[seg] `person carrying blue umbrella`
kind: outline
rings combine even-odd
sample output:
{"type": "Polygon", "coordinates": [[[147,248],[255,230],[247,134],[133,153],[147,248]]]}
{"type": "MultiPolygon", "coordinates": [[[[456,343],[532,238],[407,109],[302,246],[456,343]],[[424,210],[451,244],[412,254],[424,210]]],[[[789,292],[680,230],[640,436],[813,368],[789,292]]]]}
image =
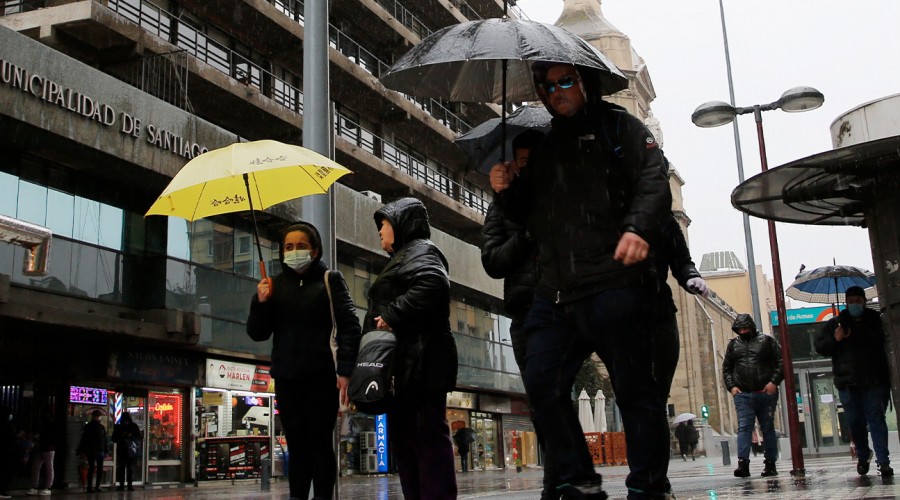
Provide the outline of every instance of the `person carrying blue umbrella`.
{"type": "Polygon", "coordinates": [[[838,390],[847,420],[851,438],[855,444],[858,458],[857,471],[859,475],[867,475],[872,454],[867,437],[871,433],[878,473],[883,477],[893,476],[888,449],[888,432],[885,415],[890,396],[890,380],[884,333],[879,312],[865,307],[866,300],[864,288],[853,286],[846,289],[845,295],[847,306],[838,316],[829,320],[815,338],[815,350],[824,356],[831,357],[834,383],[838,390]]]}

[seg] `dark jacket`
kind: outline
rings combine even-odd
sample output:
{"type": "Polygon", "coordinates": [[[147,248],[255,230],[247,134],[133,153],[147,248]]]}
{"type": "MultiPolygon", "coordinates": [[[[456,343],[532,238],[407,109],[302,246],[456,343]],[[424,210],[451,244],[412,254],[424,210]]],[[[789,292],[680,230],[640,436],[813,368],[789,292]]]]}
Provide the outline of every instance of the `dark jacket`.
{"type": "Polygon", "coordinates": [[[39,452],[56,451],[59,441],[59,432],[53,420],[46,418],[42,419],[38,430],[37,441],[37,446],[39,452]]]}
{"type": "Polygon", "coordinates": [[[749,314],[739,314],[732,325],[733,330],[744,327],[750,327],[753,333],[746,335],[739,335],[731,340],[727,347],[723,363],[723,371],[725,386],[729,392],[736,386],[743,392],[753,392],[760,391],[770,382],[778,386],[783,380],[782,358],[779,342],[773,337],[757,331],[755,323],[749,314]]]}
{"type": "Polygon", "coordinates": [[[95,456],[106,453],[107,449],[107,435],[105,427],[98,421],[96,421],[92,418],[84,427],[80,441],[77,449],[77,453],[89,456],[95,456]]]}
{"type": "Polygon", "coordinates": [[[888,362],[885,347],[885,338],[879,312],[867,308],[861,318],[855,319],[850,316],[847,310],[841,311],[837,317],[828,321],[817,335],[815,342],[816,351],[821,355],[831,357],[835,386],[841,389],[851,386],[870,387],[881,385],[890,385],[888,362]],[[834,331],[839,322],[851,335],[840,342],[835,341],[834,331]]]}
{"type": "Polygon", "coordinates": [[[142,436],[139,426],[132,420],[125,420],[124,418],[117,424],[115,424],[112,437],[112,441],[119,446],[127,446],[129,440],[136,439],[140,440],[142,436]]]}
{"type": "Polygon", "coordinates": [[[643,284],[655,287],[657,282],[652,258],[627,267],[612,258],[621,234],[627,231],[635,233],[650,243],[654,240],[661,224],[671,211],[671,195],[662,155],[652,135],[640,121],[620,107],[601,102],[588,105],[572,118],[556,117],[552,120],[552,130],[531,153],[528,166],[509,188],[495,197],[507,217],[515,221],[524,221],[537,244],[540,261],[540,277],[536,293],[550,300],[569,302],[603,290],[643,284]]]}
{"type": "MultiPolygon", "coordinates": [[[[331,310],[323,276],[328,267],[319,259],[314,260],[302,275],[285,265],[281,253],[282,273],[274,278],[272,295],[266,302],[260,303],[256,294],[252,297],[246,332],[254,341],[264,341],[273,336],[271,375],[276,379],[302,379],[306,375],[331,370],[342,376],[350,376],[354,367],[360,339],[360,328],[358,316],[346,282],[339,271],[331,271],[329,275],[337,332],[337,362],[336,367],[330,344],[332,328],[331,310]]],[[[282,235],[282,241],[286,232],[290,232],[294,226],[289,226],[282,235]]]]}
{"type": "Polygon", "coordinates": [[[699,441],[699,433],[694,425],[684,422],[677,425],[674,434],[679,443],[691,444],[696,445],[699,441]]]}
{"type": "Polygon", "coordinates": [[[482,230],[483,242],[481,253],[482,264],[487,274],[496,279],[504,279],[504,304],[506,312],[513,318],[523,318],[531,306],[538,275],[537,247],[524,226],[507,219],[498,205],[492,203],[488,209],[482,230]]]}
{"type": "Polygon", "coordinates": [[[688,280],[701,277],[692,258],[680,225],[672,213],[662,224],[657,240],[650,245],[654,247],[656,270],[659,281],[658,312],[662,315],[674,314],[677,310],[673,298],[673,293],[667,282],[668,273],[670,269],[673,276],[682,288],[686,288],[688,280]]]}
{"type": "Polygon", "coordinates": [[[375,318],[379,316],[393,329],[398,341],[398,350],[395,360],[395,386],[398,397],[414,399],[418,396],[445,393],[454,389],[457,375],[457,349],[450,327],[450,285],[447,260],[438,248],[429,240],[430,232],[425,206],[416,198],[404,198],[384,206],[374,214],[379,229],[383,220],[389,221],[395,231],[392,257],[369,288],[369,310],[364,321],[364,327],[367,331],[375,328],[375,318]]]}

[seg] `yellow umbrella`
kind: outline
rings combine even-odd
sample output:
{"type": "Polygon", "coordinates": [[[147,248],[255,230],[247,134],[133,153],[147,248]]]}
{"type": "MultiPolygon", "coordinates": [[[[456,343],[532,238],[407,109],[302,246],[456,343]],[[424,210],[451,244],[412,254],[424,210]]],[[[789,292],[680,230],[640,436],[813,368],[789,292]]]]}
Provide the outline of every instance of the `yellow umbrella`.
{"type": "MultiPolygon", "coordinates": [[[[234,144],[202,154],[188,162],[177,174],[145,215],[177,216],[191,221],[215,215],[265,208],[293,199],[312,194],[324,194],[335,181],[351,171],[326,157],[308,149],[271,140],[261,140],[234,144]]],[[[264,279],[266,275],[254,214],[254,235],[260,258],[260,269],[264,279]]]]}

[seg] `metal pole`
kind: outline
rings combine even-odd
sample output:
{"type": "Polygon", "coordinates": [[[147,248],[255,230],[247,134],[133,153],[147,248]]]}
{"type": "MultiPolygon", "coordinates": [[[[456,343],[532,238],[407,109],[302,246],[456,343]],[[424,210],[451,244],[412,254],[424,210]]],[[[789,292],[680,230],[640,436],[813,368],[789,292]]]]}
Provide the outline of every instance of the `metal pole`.
{"type": "MultiPolygon", "coordinates": [[[[794,376],[790,344],[787,329],[787,320],[780,260],[776,229],[774,221],[768,219],[768,229],[774,281],[779,334],[782,353],[786,404],[791,447],[791,455],[793,467],[791,474],[795,476],[805,476],[804,458],[802,452],[794,376]]],[[[756,123],[762,172],[768,171],[766,149],[762,123],[761,106],[757,105],[753,108],[756,123]]]]}
{"type": "MultiPolygon", "coordinates": [[[[329,90],[330,85],[328,52],[329,48],[328,29],[328,0],[304,2],[303,85],[304,104],[303,115],[303,146],[330,158],[334,158],[333,145],[332,109],[329,90]]],[[[334,196],[332,188],[327,194],[308,196],[301,199],[302,212],[304,219],[318,228],[322,239],[323,251],[322,260],[331,267],[337,266],[335,233],[333,224],[334,196]]],[[[339,428],[336,424],[333,433],[333,448],[335,456],[336,479],[333,494],[335,500],[340,499],[340,473],[339,428]]]]}
{"type": "MultiPolygon", "coordinates": [[[[762,331],[764,327],[761,315],[756,268],[750,224],[749,214],[742,212],[746,251],[747,255],[748,273],[750,283],[752,311],[754,320],[762,331]]],[[[720,14],[724,46],[730,100],[730,104],[735,108],[735,100],[730,58],[724,11],[722,0],[719,1],[720,14]]],[[[745,182],[740,139],[738,120],[732,121],[735,146],[736,158],[739,180],[739,184],[745,182]]]]}
{"type": "MultiPolygon", "coordinates": [[[[304,27],[305,35],[303,49],[303,146],[333,159],[332,144],[332,128],[330,112],[329,73],[328,48],[328,1],[306,1],[304,5],[304,27]]],[[[333,225],[332,200],[333,195],[330,190],[328,194],[307,196],[301,199],[302,212],[303,218],[318,228],[323,240],[323,261],[333,268],[336,262],[333,225]]]]}

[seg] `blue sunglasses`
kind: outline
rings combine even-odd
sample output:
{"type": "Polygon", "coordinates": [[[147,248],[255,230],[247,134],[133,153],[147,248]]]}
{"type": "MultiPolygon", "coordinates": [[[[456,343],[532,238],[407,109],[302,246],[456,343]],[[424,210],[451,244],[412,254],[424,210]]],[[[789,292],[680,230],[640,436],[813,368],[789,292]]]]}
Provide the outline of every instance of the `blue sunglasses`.
{"type": "Polygon", "coordinates": [[[551,94],[555,92],[557,88],[564,89],[572,88],[578,79],[577,75],[567,75],[555,81],[546,81],[541,83],[539,86],[549,94],[551,94]]]}

